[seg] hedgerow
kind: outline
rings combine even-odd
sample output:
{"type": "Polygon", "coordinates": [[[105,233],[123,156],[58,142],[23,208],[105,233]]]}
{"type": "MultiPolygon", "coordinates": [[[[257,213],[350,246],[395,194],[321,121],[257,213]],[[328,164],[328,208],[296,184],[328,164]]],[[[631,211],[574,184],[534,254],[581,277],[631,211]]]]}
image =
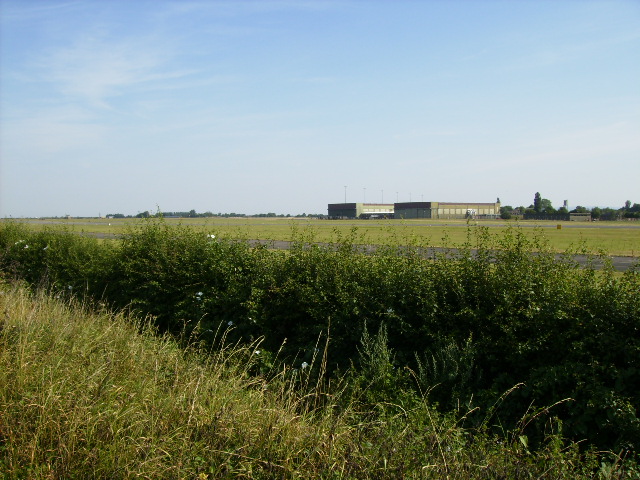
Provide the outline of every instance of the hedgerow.
{"type": "Polygon", "coordinates": [[[221,340],[216,350],[200,350],[197,344],[181,345],[169,334],[160,335],[148,319],[127,316],[125,312],[96,311],[72,298],[56,299],[42,289],[31,293],[23,286],[0,282],[0,417],[0,470],[3,479],[120,479],[137,477],[171,479],[273,479],[487,479],[563,479],[572,480],[637,478],[637,466],[615,454],[593,451],[581,452],[576,443],[565,442],[557,430],[549,431],[542,446],[531,450],[524,432],[526,419],[507,435],[493,434],[482,427],[464,428],[460,424],[465,414],[441,414],[423,397],[410,407],[366,397],[359,402],[353,398],[373,392],[361,384],[374,382],[373,391],[389,388],[390,395],[398,392],[386,381],[393,376],[384,331],[365,335],[358,350],[365,366],[357,377],[350,379],[351,390],[343,388],[326,389],[324,384],[309,385],[309,371],[284,368],[270,380],[250,373],[262,354],[254,345],[230,345],[221,340]]]}
{"type": "Polygon", "coordinates": [[[388,399],[407,405],[423,394],[444,413],[464,407],[475,412],[464,418],[471,425],[486,425],[487,414],[497,430],[512,431],[527,417],[528,446],[543,441],[550,425],[561,428],[563,435],[595,447],[634,455],[640,445],[640,331],[640,273],[637,268],[618,275],[606,262],[603,271],[577,265],[570,252],[559,261],[539,233],[531,242],[515,227],[497,239],[481,227],[469,227],[468,241],[434,257],[415,242],[371,251],[360,246],[357,231],[320,246],[305,232],[295,234],[291,250],[279,251],[237,240],[223,239],[184,227],[171,227],[161,221],[149,221],[134,228],[116,242],[103,242],[66,232],[32,232],[19,223],[3,223],[0,229],[0,266],[5,274],[61,292],[75,292],[89,299],[150,316],[161,330],[204,345],[214,345],[219,336],[245,344],[260,341],[261,361],[254,366],[256,373],[268,373],[278,361],[321,377],[350,379],[354,397],[372,402],[388,399]],[[387,352],[383,362],[370,352],[387,352]],[[385,341],[372,350],[377,335],[385,341]]]}

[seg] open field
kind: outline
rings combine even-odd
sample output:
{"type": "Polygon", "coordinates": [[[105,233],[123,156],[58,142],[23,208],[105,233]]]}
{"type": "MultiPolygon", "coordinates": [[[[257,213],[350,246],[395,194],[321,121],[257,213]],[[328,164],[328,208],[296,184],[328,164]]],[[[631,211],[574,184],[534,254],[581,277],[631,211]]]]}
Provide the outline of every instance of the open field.
{"type": "MultiPolygon", "coordinates": [[[[487,227],[492,235],[500,236],[508,227],[521,227],[523,234],[529,238],[542,234],[548,241],[551,248],[558,252],[563,252],[583,246],[590,251],[604,251],[610,255],[640,257],[640,222],[626,222],[561,223],[532,221],[487,221],[469,222],[462,220],[346,220],[340,221],[297,218],[213,218],[170,218],[163,220],[170,224],[189,225],[226,238],[235,238],[269,240],[291,240],[293,232],[302,233],[312,241],[327,242],[346,235],[355,235],[358,243],[369,244],[413,244],[438,247],[462,245],[467,239],[468,227],[487,227]]],[[[143,221],[138,219],[26,219],[20,221],[37,228],[49,227],[53,228],[62,227],[89,234],[119,235],[143,221]]]]}

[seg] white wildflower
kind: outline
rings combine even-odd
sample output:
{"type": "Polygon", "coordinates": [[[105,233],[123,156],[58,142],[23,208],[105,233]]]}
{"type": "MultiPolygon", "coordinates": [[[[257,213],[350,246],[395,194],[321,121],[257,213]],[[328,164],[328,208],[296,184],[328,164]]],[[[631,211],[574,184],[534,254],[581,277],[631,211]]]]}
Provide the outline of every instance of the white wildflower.
{"type": "Polygon", "coordinates": [[[45,252],[49,247],[49,245],[48,245],[42,249],[44,250],[45,252]]]}
{"type": "Polygon", "coordinates": [[[306,362],[304,362],[301,364],[301,368],[304,369],[308,367],[310,365],[306,362]]]}
{"type": "Polygon", "coordinates": [[[256,350],[254,353],[254,354],[259,355],[260,355],[261,351],[260,350],[256,350]]]}
{"type": "Polygon", "coordinates": [[[229,326],[233,326],[234,322],[233,324],[233,321],[229,320],[231,321],[228,321],[227,325],[229,326]]]}

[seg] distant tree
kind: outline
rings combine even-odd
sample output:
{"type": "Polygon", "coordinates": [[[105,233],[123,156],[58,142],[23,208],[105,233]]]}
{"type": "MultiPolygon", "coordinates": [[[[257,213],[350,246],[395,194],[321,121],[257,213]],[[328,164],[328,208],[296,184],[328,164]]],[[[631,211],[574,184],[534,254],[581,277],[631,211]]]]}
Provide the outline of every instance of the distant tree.
{"type": "Polygon", "coordinates": [[[540,208],[539,212],[541,213],[552,214],[556,213],[556,211],[552,205],[552,202],[548,199],[544,198],[540,200],[540,208]]]}
{"type": "Polygon", "coordinates": [[[625,206],[624,208],[625,210],[629,210],[631,207],[631,202],[632,201],[628,200],[625,202],[625,206]]]}
{"type": "Polygon", "coordinates": [[[581,206],[577,206],[576,208],[570,211],[570,213],[589,213],[589,210],[585,207],[581,206]]]}
{"type": "Polygon", "coordinates": [[[502,219],[511,219],[514,211],[513,207],[508,205],[506,206],[501,206],[500,209],[500,215],[502,219]]]}
{"type": "Polygon", "coordinates": [[[533,209],[536,213],[540,213],[542,210],[542,198],[539,192],[536,192],[534,198],[533,209]]]}
{"type": "Polygon", "coordinates": [[[569,212],[567,208],[563,206],[559,208],[558,207],[557,212],[559,214],[568,214],[569,212]]]}
{"type": "Polygon", "coordinates": [[[610,220],[608,221],[617,220],[620,216],[620,215],[618,211],[614,209],[610,208],[603,208],[601,212],[600,219],[601,220],[610,220]]]}
{"type": "MultiPolygon", "coordinates": [[[[634,202],[633,206],[629,206],[631,205],[625,207],[624,216],[626,218],[640,218],[640,204],[634,202]]],[[[630,204],[630,201],[627,201],[626,204],[630,204]]]]}
{"type": "Polygon", "coordinates": [[[591,215],[593,219],[600,219],[602,215],[602,210],[598,207],[594,207],[591,211],[591,215]]]}

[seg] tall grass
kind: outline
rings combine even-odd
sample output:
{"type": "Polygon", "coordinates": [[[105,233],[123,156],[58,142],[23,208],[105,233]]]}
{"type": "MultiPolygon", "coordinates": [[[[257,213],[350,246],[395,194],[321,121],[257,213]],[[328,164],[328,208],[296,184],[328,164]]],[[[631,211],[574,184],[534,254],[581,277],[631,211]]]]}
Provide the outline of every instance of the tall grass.
{"type": "Polygon", "coordinates": [[[2,478],[64,479],[71,478],[111,479],[136,477],[151,478],[451,478],[631,478],[635,471],[615,457],[580,452],[575,444],[567,443],[552,429],[542,447],[531,453],[522,432],[498,438],[480,429],[461,429],[461,416],[439,414],[424,400],[407,409],[388,402],[368,403],[367,409],[343,388],[327,389],[325,384],[307,382],[307,389],[293,388],[305,373],[284,369],[268,380],[248,373],[259,354],[259,346],[221,346],[214,352],[203,352],[196,345],[186,349],[167,336],[159,336],[150,323],[103,311],[90,310],[73,300],[57,299],[41,291],[31,295],[24,287],[1,284],[0,293],[0,470],[2,478]]]}

